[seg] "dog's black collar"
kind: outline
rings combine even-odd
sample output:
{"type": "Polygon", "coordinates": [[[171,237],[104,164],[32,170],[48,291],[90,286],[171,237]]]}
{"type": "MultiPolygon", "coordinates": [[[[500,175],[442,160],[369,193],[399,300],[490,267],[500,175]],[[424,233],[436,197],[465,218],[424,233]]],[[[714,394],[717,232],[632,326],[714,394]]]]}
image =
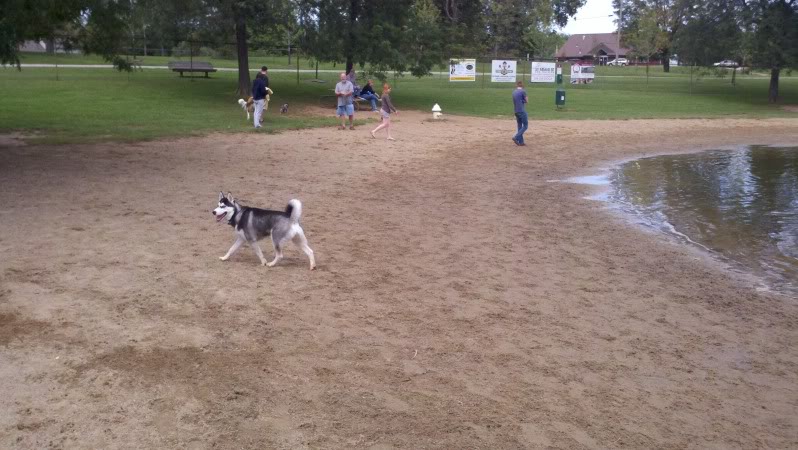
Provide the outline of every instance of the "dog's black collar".
{"type": "Polygon", "coordinates": [[[243,215],[244,211],[245,210],[241,209],[239,210],[234,210],[234,213],[232,217],[228,221],[228,225],[235,227],[236,227],[239,220],[236,220],[236,215],[237,217],[240,212],[243,219],[243,215]]]}

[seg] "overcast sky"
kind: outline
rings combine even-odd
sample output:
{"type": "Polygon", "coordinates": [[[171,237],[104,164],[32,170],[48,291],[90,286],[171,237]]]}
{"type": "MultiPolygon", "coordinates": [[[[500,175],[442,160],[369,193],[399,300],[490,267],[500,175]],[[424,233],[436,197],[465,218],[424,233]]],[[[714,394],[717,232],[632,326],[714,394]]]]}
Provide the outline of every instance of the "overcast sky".
{"type": "Polygon", "coordinates": [[[569,34],[598,33],[608,33],[616,31],[616,26],[613,21],[615,17],[612,5],[612,0],[587,0],[586,4],[578,12],[576,16],[570,20],[566,26],[559,31],[569,34]]]}

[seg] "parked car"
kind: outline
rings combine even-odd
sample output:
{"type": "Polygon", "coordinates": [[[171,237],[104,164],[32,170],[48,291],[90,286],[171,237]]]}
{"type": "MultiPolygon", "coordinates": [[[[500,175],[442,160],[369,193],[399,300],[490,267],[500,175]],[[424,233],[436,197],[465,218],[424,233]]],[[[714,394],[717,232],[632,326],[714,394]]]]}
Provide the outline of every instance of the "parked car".
{"type": "Polygon", "coordinates": [[[614,66],[627,66],[629,61],[625,58],[618,58],[608,62],[607,65],[614,66]]]}
{"type": "Polygon", "coordinates": [[[713,64],[716,67],[729,67],[734,68],[738,67],[738,63],[732,60],[724,60],[713,64]]]}

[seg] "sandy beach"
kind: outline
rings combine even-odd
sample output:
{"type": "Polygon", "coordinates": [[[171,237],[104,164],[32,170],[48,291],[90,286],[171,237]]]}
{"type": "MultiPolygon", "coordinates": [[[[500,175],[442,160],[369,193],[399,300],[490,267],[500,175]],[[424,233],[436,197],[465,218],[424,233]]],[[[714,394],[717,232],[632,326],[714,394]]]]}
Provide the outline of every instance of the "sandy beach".
{"type": "MultiPolygon", "coordinates": [[[[23,145],[11,136],[0,140],[0,225],[0,448],[371,448],[798,448],[798,300],[759,289],[755,281],[727,268],[699,250],[629,223],[602,203],[586,199],[592,187],[551,181],[594,174],[616,161],[640,156],[751,144],[798,144],[798,119],[754,119],[531,122],[523,149],[511,143],[515,121],[450,116],[436,123],[425,114],[407,112],[395,118],[395,143],[370,138],[370,124],[353,131],[318,129],[276,134],[229,134],[152,142],[54,146],[23,145]],[[227,262],[218,260],[235,240],[229,226],[216,224],[211,214],[220,190],[230,191],[245,204],[280,209],[293,197],[304,202],[302,222],[320,267],[309,272],[305,256],[292,246],[278,267],[264,268],[246,247],[227,262]]],[[[268,259],[273,254],[270,242],[260,243],[268,259]]]]}

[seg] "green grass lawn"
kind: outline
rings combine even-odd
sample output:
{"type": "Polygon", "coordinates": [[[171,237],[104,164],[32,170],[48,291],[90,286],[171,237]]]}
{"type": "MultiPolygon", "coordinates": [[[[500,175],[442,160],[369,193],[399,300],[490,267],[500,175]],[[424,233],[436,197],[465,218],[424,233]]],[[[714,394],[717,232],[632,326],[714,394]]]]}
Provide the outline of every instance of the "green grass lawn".
{"type": "MultiPolygon", "coordinates": [[[[128,74],[109,69],[26,69],[0,68],[0,131],[18,130],[35,132],[46,142],[82,142],[104,140],[137,140],[215,132],[254,132],[236,102],[236,72],[218,72],[210,78],[181,78],[168,70],[154,69],[128,74]]],[[[727,117],[798,117],[767,102],[768,78],[755,75],[739,77],[736,86],[731,86],[729,78],[703,78],[692,83],[685,75],[646,79],[638,76],[602,78],[601,74],[593,85],[565,86],[567,98],[566,109],[558,111],[554,105],[555,85],[528,85],[530,117],[535,120],[558,119],[601,119],[727,117]]],[[[491,117],[512,115],[511,84],[493,84],[480,78],[473,83],[450,83],[445,75],[420,79],[405,77],[394,80],[394,102],[398,108],[429,111],[435,102],[447,113],[491,117]]],[[[310,82],[315,74],[300,74],[301,81],[292,73],[272,73],[270,82],[275,94],[264,132],[334,125],[332,97],[320,102],[320,97],[331,95],[336,77],[334,73],[321,73],[325,83],[310,82]],[[299,105],[320,105],[330,107],[330,118],[304,117],[296,113],[299,105]],[[285,116],[276,115],[277,105],[287,102],[292,105],[292,114],[285,116]]],[[[781,81],[782,104],[798,104],[798,77],[784,77],[781,81]]],[[[607,68],[622,72],[624,68],[607,68]]]]}
{"type": "MultiPolygon", "coordinates": [[[[139,140],[170,136],[192,135],[213,132],[239,132],[252,130],[252,126],[237,103],[235,92],[236,80],[234,73],[221,73],[210,79],[196,78],[181,78],[167,70],[153,70],[128,74],[109,69],[81,69],[59,70],[59,80],[55,81],[55,69],[0,69],[0,96],[3,100],[0,109],[0,130],[29,130],[42,134],[41,139],[48,142],[79,142],[103,140],[139,140]]],[[[264,132],[332,125],[335,120],[316,117],[281,116],[270,111],[264,132]]],[[[274,103],[313,97],[299,94],[294,77],[293,83],[274,80],[272,86],[282,95],[274,103]]]]}

